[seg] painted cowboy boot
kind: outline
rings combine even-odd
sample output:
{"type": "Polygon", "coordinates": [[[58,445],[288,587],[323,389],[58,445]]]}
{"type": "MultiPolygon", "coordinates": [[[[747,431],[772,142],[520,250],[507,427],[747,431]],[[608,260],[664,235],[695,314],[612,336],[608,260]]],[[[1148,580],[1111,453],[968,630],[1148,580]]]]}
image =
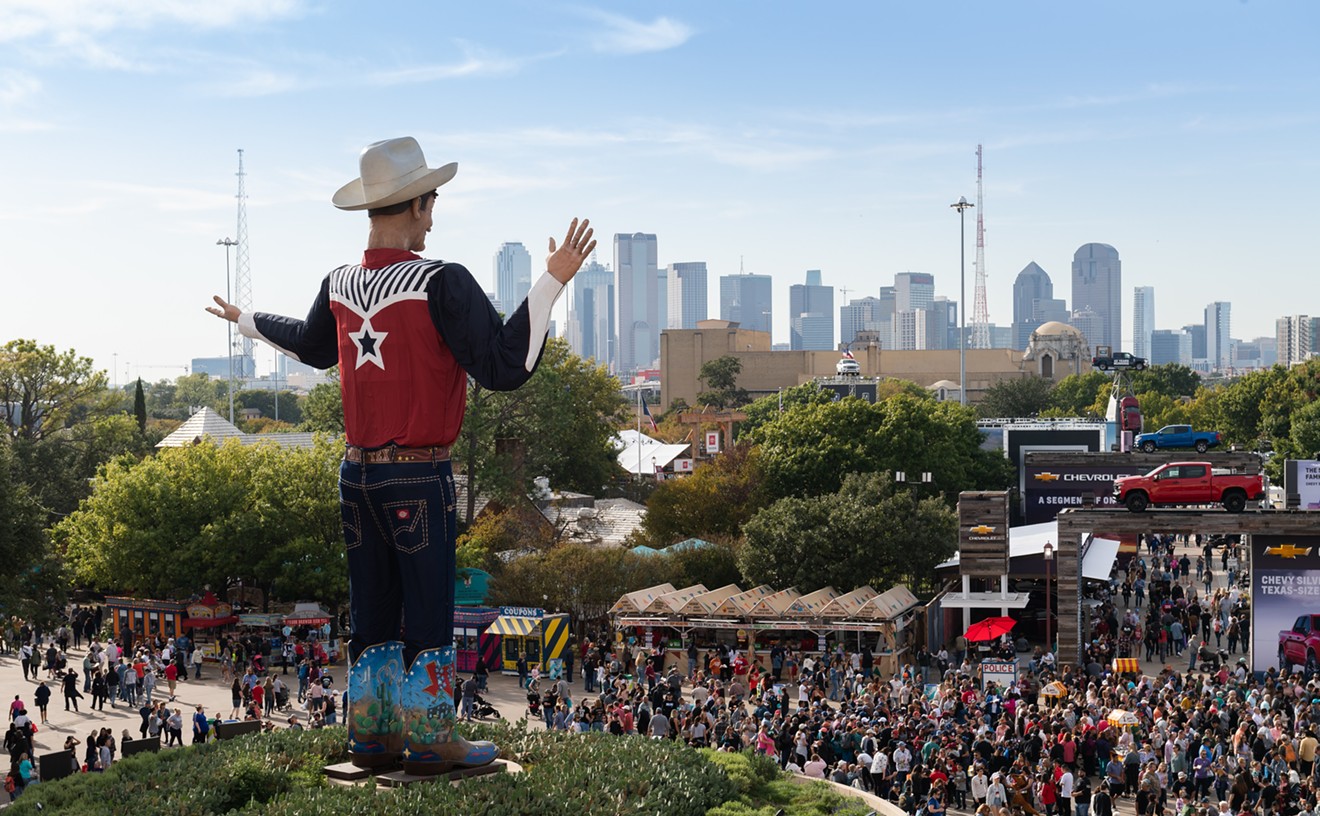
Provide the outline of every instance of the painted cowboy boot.
{"type": "Polygon", "coordinates": [[[350,762],[359,767],[373,769],[388,768],[397,762],[403,750],[403,708],[401,703],[403,678],[403,644],[397,640],[367,647],[358,657],[349,671],[347,721],[350,762]]]}
{"type": "Polygon", "coordinates": [[[405,739],[402,766],[406,772],[418,775],[433,775],[447,772],[455,768],[477,767],[494,761],[499,755],[499,748],[489,741],[469,742],[453,732],[456,715],[454,706],[455,652],[453,645],[421,651],[410,668],[403,684],[404,730],[405,739]]]}

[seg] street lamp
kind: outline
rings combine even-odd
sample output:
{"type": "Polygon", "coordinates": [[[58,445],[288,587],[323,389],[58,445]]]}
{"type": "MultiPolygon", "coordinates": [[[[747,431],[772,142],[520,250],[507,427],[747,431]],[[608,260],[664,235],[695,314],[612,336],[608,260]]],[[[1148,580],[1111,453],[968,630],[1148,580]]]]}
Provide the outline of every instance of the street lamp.
{"type": "Polygon", "coordinates": [[[965,319],[966,311],[965,278],[965,210],[976,206],[969,203],[965,197],[961,197],[958,202],[949,206],[958,210],[960,217],[960,290],[959,313],[960,328],[959,333],[960,369],[960,404],[966,405],[966,394],[967,390],[965,361],[966,333],[965,319]]]}
{"type": "Polygon", "coordinates": [[[1045,607],[1046,637],[1046,652],[1053,652],[1051,608],[1052,604],[1052,566],[1055,549],[1051,542],[1047,541],[1044,545],[1043,552],[1046,568],[1045,607]]]}
{"type": "MultiPolygon", "coordinates": [[[[234,375],[233,342],[232,334],[233,330],[233,322],[226,320],[228,353],[228,387],[229,421],[232,425],[234,421],[234,375]]],[[[226,270],[226,303],[230,302],[231,298],[230,283],[230,248],[236,246],[238,242],[227,237],[217,240],[216,244],[225,247],[226,270]]]]}

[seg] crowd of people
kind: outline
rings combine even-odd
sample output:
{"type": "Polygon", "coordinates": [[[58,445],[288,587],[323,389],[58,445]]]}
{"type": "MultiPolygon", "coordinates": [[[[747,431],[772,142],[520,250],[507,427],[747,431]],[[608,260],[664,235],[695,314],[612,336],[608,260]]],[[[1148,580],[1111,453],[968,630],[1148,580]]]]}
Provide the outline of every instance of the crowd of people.
{"type": "MultiPolygon", "coordinates": [[[[87,715],[104,711],[105,705],[137,711],[141,716],[138,740],[153,739],[163,747],[184,746],[185,729],[191,729],[193,744],[215,738],[219,715],[209,715],[201,704],[188,713],[175,704],[181,683],[200,681],[203,674],[204,653],[188,636],[139,638],[127,649],[122,641],[101,636],[101,608],[73,607],[67,621],[47,632],[14,617],[0,627],[0,653],[19,658],[24,680],[32,680],[31,708],[23,693],[13,696],[4,746],[11,758],[5,786],[11,800],[39,781],[33,738],[48,721],[49,708],[56,694],[63,698],[65,711],[87,715]],[[70,648],[84,651],[80,661],[70,655],[70,648]]],[[[302,730],[290,682],[297,678],[297,700],[309,728],[319,728],[337,723],[338,692],[325,668],[329,658],[320,642],[292,637],[274,657],[279,665],[268,668],[271,658],[260,637],[252,635],[240,638],[221,635],[217,644],[222,677],[232,683],[233,701],[228,720],[260,721],[265,731],[280,726],[302,730]]],[[[63,747],[72,754],[72,772],[99,772],[111,766],[122,743],[134,739],[126,728],[118,742],[109,728],[94,729],[84,742],[70,735],[63,747]]]]}

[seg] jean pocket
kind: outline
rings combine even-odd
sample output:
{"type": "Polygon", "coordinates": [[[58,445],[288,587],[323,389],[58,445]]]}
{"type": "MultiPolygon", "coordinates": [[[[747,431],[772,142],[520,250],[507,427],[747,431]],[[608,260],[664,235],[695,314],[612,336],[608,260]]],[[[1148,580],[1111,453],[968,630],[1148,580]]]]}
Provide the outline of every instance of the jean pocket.
{"type": "Polygon", "coordinates": [[[357,502],[340,499],[341,525],[346,544],[346,549],[353,549],[361,544],[361,514],[357,502]]]}
{"type": "Polygon", "coordinates": [[[423,549],[429,544],[428,517],[428,502],[423,499],[383,503],[381,506],[385,514],[387,527],[390,531],[395,549],[406,554],[415,553],[423,549]]]}

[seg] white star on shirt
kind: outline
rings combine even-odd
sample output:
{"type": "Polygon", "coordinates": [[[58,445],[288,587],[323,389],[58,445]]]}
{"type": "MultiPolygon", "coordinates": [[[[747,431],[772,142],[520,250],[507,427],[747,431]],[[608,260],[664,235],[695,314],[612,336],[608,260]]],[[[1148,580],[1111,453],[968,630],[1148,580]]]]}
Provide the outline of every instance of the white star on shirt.
{"type": "Polygon", "coordinates": [[[370,362],[382,370],[385,368],[380,348],[389,333],[376,331],[367,317],[357,332],[348,332],[349,338],[354,342],[357,352],[355,368],[359,368],[366,362],[370,362]]]}

